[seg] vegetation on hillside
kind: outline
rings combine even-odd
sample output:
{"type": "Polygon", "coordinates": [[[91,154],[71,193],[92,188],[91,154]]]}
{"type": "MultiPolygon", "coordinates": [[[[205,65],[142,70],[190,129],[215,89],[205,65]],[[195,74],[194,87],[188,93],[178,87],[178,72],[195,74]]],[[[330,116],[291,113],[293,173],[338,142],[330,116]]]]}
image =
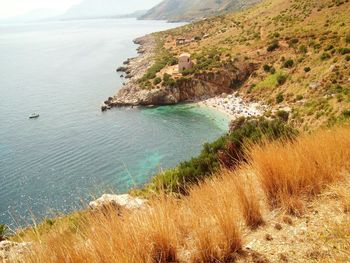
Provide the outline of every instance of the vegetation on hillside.
{"type": "Polygon", "coordinates": [[[252,143],[257,143],[264,139],[269,141],[279,139],[292,139],[298,132],[287,125],[286,123],[278,119],[274,120],[267,120],[263,118],[257,119],[252,119],[240,118],[232,123],[230,133],[221,137],[214,142],[204,144],[203,149],[199,156],[192,158],[191,160],[180,163],[177,167],[165,171],[153,177],[151,183],[144,188],[148,192],[159,191],[171,193],[178,193],[185,194],[189,189],[191,184],[197,183],[216,172],[221,168],[225,168],[232,169],[246,160],[245,151],[245,145],[252,143]]]}
{"type": "Polygon", "coordinates": [[[82,220],[77,221],[75,231],[68,231],[64,222],[43,234],[35,235],[33,253],[27,256],[26,262],[211,262],[276,262],[282,258],[296,262],[344,262],[350,258],[348,236],[349,222],[347,213],[350,199],[348,191],[344,191],[344,186],[350,182],[349,166],[350,154],[350,126],[344,126],[302,135],[293,140],[268,142],[250,147],[247,151],[247,163],[240,166],[234,171],[226,170],[219,171],[216,176],[188,190],[188,196],[179,199],[170,195],[158,195],[151,198],[145,209],[116,213],[115,207],[108,207],[98,211],[87,212],[82,220]],[[331,216],[337,223],[329,221],[331,216]],[[246,250],[246,246],[254,248],[246,250]],[[304,227],[305,220],[309,223],[304,227]],[[322,194],[327,192],[330,196],[322,194]]]}
{"type": "Polygon", "coordinates": [[[145,208],[134,211],[124,210],[117,213],[114,206],[95,211],[86,211],[65,217],[46,221],[38,227],[21,232],[13,239],[34,242],[33,252],[26,257],[26,262],[231,262],[274,262],[291,260],[295,262],[349,262],[350,196],[348,189],[350,185],[350,128],[348,122],[350,114],[350,2],[346,0],[273,0],[264,2],[243,12],[228,14],[190,24],[183,27],[157,34],[159,47],[154,64],[139,81],[141,86],[148,89],[156,87],[171,87],[179,81],[195,78],[197,74],[203,74],[225,70],[233,70],[237,61],[255,62],[260,66],[245,82],[235,88],[239,95],[250,101],[258,100],[268,105],[270,109],[262,119],[240,119],[233,122],[229,133],[212,143],[205,144],[200,155],[154,177],[148,186],[136,193],[152,193],[145,208]],[[194,68],[184,72],[182,77],[176,79],[162,70],[177,63],[177,56],[183,52],[190,52],[195,62],[194,68]],[[179,36],[195,40],[183,45],[175,46],[175,41],[179,36]]]}
{"type": "MultiPolygon", "coordinates": [[[[160,33],[157,35],[162,43],[162,53],[166,50],[174,59],[183,52],[188,52],[192,55],[195,65],[193,69],[182,72],[188,78],[196,78],[197,75],[220,71],[235,70],[234,66],[237,61],[243,61],[257,63],[261,66],[242,85],[235,87],[241,96],[249,100],[254,100],[262,102],[270,107],[272,112],[287,108],[290,124],[308,130],[332,123],[341,116],[343,112],[350,109],[350,18],[349,14],[350,6],[350,1],[327,0],[323,1],[311,0],[274,0],[264,2],[241,12],[219,16],[160,33]],[[178,37],[193,40],[183,45],[175,45],[178,37]]],[[[160,78],[156,81],[150,80],[149,88],[159,85],[168,86],[174,85],[175,80],[168,76],[163,82],[163,75],[150,75],[160,78]]],[[[169,64],[165,58],[163,62],[156,62],[157,70],[161,71],[161,66],[169,64]]]]}
{"type": "Polygon", "coordinates": [[[2,224],[0,224],[0,242],[4,240],[8,234],[8,227],[6,225],[2,224]]]}

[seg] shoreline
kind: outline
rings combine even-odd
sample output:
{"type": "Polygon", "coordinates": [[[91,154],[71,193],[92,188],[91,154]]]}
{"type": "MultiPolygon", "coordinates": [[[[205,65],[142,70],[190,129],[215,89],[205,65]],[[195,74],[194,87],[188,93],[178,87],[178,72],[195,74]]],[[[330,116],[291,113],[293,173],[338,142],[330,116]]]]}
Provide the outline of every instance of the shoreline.
{"type": "Polygon", "coordinates": [[[132,93],[136,92],[138,89],[138,85],[137,81],[145,74],[148,68],[152,66],[154,59],[153,57],[155,53],[156,43],[155,38],[152,33],[135,39],[134,38],[133,43],[139,46],[136,49],[138,54],[136,57],[128,58],[123,62],[123,65],[117,68],[115,72],[120,73],[121,79],[124,79],[122,86],[117,89],[116,93],[108,98],[102,105],[101,108],[102,112],[118,106],[136,106],[136,101],[134,104],[132,96],[130,99],[130,103],[126,104],[121,102],[118,97],[122,96],[123,92],[132,93]]]}
{"type": "Polygon", "coordinates": [[[249,102],[245,102],[242,98],[238,96],[238,93],[229,94],[229,95],[225,94],[197,102],[195,103],[200,107],[206,107],[220,112],[228,116],[231,121],[241,117],[251,117],[255,116],[257,117],[262,116],[266,110],[266,106],[260,104],[256,102],[253,103],[249,102]]]}

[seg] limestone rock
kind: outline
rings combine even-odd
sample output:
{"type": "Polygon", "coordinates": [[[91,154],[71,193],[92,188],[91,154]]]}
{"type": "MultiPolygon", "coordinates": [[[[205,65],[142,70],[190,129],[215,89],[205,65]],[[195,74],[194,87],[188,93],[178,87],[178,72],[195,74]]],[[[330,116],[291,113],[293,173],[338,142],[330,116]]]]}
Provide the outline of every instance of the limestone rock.
{"type": "Polygon", "coordinates": [[[89,206],[93,209],[98,209],[105,206],[110,205],[116,205],[116,206],[132,210],[134,209],[138,209],[143,207],[147,201],[147,200],[135,197],[133,197],[128,194],[118,195],[104,194],[102,197],[96,200],[89,203],[89,206]]]}

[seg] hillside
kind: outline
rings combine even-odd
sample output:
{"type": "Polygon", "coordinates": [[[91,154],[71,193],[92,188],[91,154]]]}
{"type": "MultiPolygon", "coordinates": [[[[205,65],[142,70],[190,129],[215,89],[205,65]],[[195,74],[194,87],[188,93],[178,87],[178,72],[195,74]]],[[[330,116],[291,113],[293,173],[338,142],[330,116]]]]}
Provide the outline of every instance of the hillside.
{"type": "MultiPolygon", "coordinates": [[[[237,119],[231,123],[229,132],[211,143],[205,144],[199,155],[157,175],[143,188],[130,191],[131,195],[144,198],[142,206],[132,208],[112,202],[56,219],[48,219],[38,226],[18,231],[10,240],[20,242],[30,242],[30,248],[21,256],[15,253],[15,258],[27,262],[115,262],[122,263],[187,262],[191,263],[222,262],[248,262],[257,263],[282,262],[349,262],[350,258],[350,197],[349,193],[350,181],[350,2],[346,0],[267,0],[243,11],[231,13],[189,24],[179,28],[153,34],[139,40],[141,57],[126,63],[131,65],[141,59],[143,67],[127,74],[133,75],[132,89],[125,89],[106,102],[112,104],[126,93],[132,105],[151,105],[153,96],[161,103],[175,103],[221,95],[223,90],[234,97],[240,98],[247,104],[257,102],[266,106],[263,116],[237,119]],[[177,74],[170,74],[181,53],[190,53],[194,66],[177,74]],[[134,100],[139,93],[149,100],[140,101],[134,100]],[[189,40],[179,44],[178,39],[189,40]]],[[[222,99],[229,103],[227,93],[222,99]]]]}
{"type": "Polygon", "coordinates": [[[15,256],[23,262],[43,263],[68,262],[115,262],[119,263],[188,262],[254,262],[348,262],[350,258],[350,223],[349,218],[350,196],[347,190],[350,185],[349,165],[350,149],[349,125],[302,135],[291,141],[278,141],[251,146],[248,151],[247,162],[233,170],[221,170],[212,178],[197,186],[189,187],[187,195],[180,198],[170,195],[158,195],[151,197],[140,209],[124,208],[114,204],[104,206],[67,217],[47,220],[40,226],[21,232],[13,239],[32,243],[31,249],[21,257],[15,256]]]}
{"type": "MultiPolygon", "coordinates": [[[[266,105],[268,109],[265,113],[267,117],[279,115],[296,127],[307,130],[334,122],[339,118],[350,116],[350,15],[350,2],[337,0],[315,1],[296,0],[292,1],[280,0],[264,1],[264,2],[241,12],[225,15],[194,23],[172,30],[152,35],[157,39],[159,45],[153,57],[154,63],[137,83],[133,83],[133,90],[123,90],[115,96],[116,102],[126,94],[130,97],[136,98],[137,92],[136,86],[153,105],[152,96],[158,96],[157,100],[162,102],[160,95],[168,99],[167,103],[189,100],[199,100],[199,96],[190,96],[199,90],[206,91],[208,96],[212,96],[213,91],[235,93],[248,102],[258,102],[266,105]],[[190,54],[194,63],[193,69],[184,71],[180,76],[166,74],[177,61],[178,56],[185,52],[190,54]],[[185,39],[185,44],[178,44],[176,39],[185,39]],[[181,95],[191,90],[191,94],[181,95]],[[173,99],[179,92],[181,96],[173,99]]],[[[202,91],[200,96],[205,97],[202,91]]]]}
{"type": "Polygon", "coordinates": [[[142,19],[147,19],[164,20],[177,21],[201,19],[222,13],[226,13],[231,11],[235,11],[243,9],[260,1],[260,0],[195,0],[165,0],[159,4],[151,9],[144,15],[139,18],[142,19]]]}

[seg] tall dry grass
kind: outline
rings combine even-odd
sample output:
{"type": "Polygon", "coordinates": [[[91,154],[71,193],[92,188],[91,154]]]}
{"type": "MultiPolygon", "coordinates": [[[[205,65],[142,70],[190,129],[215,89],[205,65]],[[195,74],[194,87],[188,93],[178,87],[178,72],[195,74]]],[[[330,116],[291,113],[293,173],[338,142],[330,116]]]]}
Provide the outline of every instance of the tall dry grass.
{"type": "Polygon", "coordinates": [[[249,164],[234,171],[222,171],[216,176],[189,190],[189,195],[180,199],[166,195],[151,199],[145,209],[134,211],[123,211],[121,216],[114,207],[108,207],[96,212],[89,212],[73,231],[66,231],[67,227],[55,228],[47,233],[39,236],[35,242],[33,253],[27,257],[26,262],[52,263],[57,262],[115,262],[122,263],[133,262],[137,263],[170,262],[232,262],[237,254],[241,251],[244,243],[243,232],[251,231],[264,223],[264,213],[268,207],[284,207],[292,213],[302,212],[304,201],[320,193],[328,185],[342,180],[345,174],[341,171],[349,168],[350,152],[350,127],[319,131],[311,135],[304,135],[291,142],[276,142],[253,146],[249,150],[249,164]]]}
{"type": "Polygon", "coordinates": [[[331,130],[320,130],[311,135],[302,135],[292,142],[283,141],[279,141],[268,143],[253,147],[250,151],[250,164],[260,181],[261,186],[267,197],[269,203],[271,207],[283,207],[292,213],[301,213],[304,208],[302,204],[304,199],[317,195],[328,185],[341,179],[343,170],[349,165],[350,155],[350,129],[347,127],[338,127],[331,130]]]}

